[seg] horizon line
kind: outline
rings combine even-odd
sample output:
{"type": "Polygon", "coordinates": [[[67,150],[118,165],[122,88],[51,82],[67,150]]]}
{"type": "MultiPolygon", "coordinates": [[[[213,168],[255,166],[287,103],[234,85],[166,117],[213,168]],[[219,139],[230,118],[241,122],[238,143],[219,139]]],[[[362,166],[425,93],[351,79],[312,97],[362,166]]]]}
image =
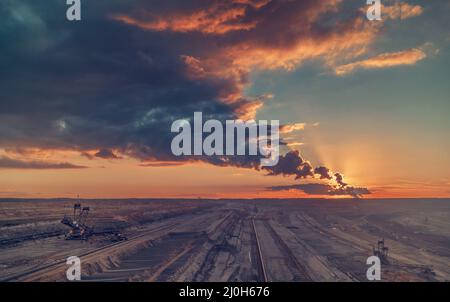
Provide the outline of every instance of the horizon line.
{"type": "Polygon", "coordinates": [[[197,200],[202,200],[206,201],[210,200],[217,201],[236,201],[247,200],[251,201],[264,200],[284,200],[289,201],[300,200],[304,201],[311,200],[350,201],[384,200],[418,200],[422,199],[441,200],[445,200],[450,199],[450,195],[449,197],[388,197],[384,198],[380,197],[370,198],[318,198],[320,197],[312,198],[305,197],[291,198],[200,198],[189,198],[185,197],[179,198],[160,198],[156,197],[132,198],[134,197],[126,198],[128,197],[120,198],[81,198],[63,197],[47,198],[31,197],[27,198],[23,197],[0,197],[0,202],[4,201],[13,200],[27,200],[31,201],[35,200],[40,201],[55,201],[59,200],[63,201],[78,200],[106,201],[108,200],[112,201],[127,200],[143,201],[148,200],[168,200],[172,201],[177,200],[186,200],[190,201],[197,200]]]}

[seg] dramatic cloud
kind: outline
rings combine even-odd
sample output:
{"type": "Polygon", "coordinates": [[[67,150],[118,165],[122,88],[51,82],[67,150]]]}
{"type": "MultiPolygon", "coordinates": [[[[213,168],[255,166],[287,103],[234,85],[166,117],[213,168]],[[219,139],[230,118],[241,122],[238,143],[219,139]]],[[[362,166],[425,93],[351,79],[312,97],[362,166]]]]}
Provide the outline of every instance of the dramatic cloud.
{"type": "Polygon", "coordinates": [[[25,161],[11,158],[7,157],[0,157],[0,169],[35,169],[39,170],[44,169],[79,169],[87,167],[72,164],[67,162],[61,163],[56,163],[40,161],[25,161]]]}
{"type": "MultiPolygon", "coordinates": [[[[55,0],[43,2],[4,0],[0,14],[4,25],[0,30],[0,42],[2,46],[0,85],[0,148],[30,148],[76,150],[84,154],[93,150],[115,150],[115,156],[125,155],[144,160],[179,160],[170,153],[170,125],[176,119],[192,117],[193,111],[202,111],[205,117],[222,120],[238,118],[249,119],[254,117],[270,95],[252,96],[244,95],[252,69],[294,68],[306,60],[321,60],[327,65],[339,56],[349,58],[362,52],[375,38],[379,30],[364,19],[364,15],[339,15],[341,0],[273,1],[242,0],[230,1],[174,1],[169,4],[155,1],[112,1],[91,3],[83,15],[83,21],[75,25],[47,12],[56,8],[65,11],[65,3],[55,0]],[[145,28],[116,17],[123,16],[145,22],[169,22],[161,28],[145,28]],[[180,23],[196,19],[199,13],[201,17],[189,30],[181,30],[171,16],[182,16],[180,23]],[[333,23],[323,23],[322,19],[332,13],[333,23]],[[221,34],[204,33],[222,27],[221,34]]],[[[223,164],[223,160],[206,160],[223,164]]]]}
{"type": "MultiPolygon", "coordinates": [[[[175,157],[170,150],[171,139],[170,126],[175,119],[192,118],[194,111],[202,111],[205,119],[253,119],[270,95],[256,96],[246,94],[252,71],[280,69],[292,70],[309,61],[314,61],[333,71],[338,64],[338,74],[345,74],[359,68],[376,68],[415,63],[423,58],[419,50],[412,50],[412,55],[387,54],[350,64],[362,56],[383,30],[383,22],[369,22],[359,10],[365,3],[348,4],[341,0],[306,0],[300,1],[278,0],[194,0],[152,1],[132,0],[91,1],[83,12],[83,22],[68,22],[60,15],[50,12],[67,10],[65,2],[58,0],[39,1],[25,0],[21,1],[3,0],[0,12],[0,43],[2,47],[0,61],[0,148],[27,148],[77,151],[89,158],[101,157],[110,159],[126,156],[145,161],[190,161],[194,159],[175,157]]],[[[282,175],[300,178],[319,176],[323,178],[323,169],[315,171],[314,166],[292,150],[281,158],[278,166],[265,170],[270,175],[282,175]]],[[[220,166],[232,166],[259,169],[259,157],[199,157],[195,159],[220,166]]],[[[284,133],[302,129],[300,124],[281,127],[284,133]]]]}
{"type": "Polygon", "coordinates": [[[352,72],[357,69],[377,69],[397,66],[404,65],[411,65],[415,64],[419,61],[423,60],[426,56],[425,52],[419,49],[413,48],[415,49],[411,49],[403,51],[390,53],[384,53],[368,59],[336,67],[335,72],[338,75],[345,75],[352,72]]]}
{"type": "MultiPolygon", "coordinates": [[[[332,180],[333,178],[329,168],[322,166],[313,168],[311,164],[303,159],[300,155],[299,151],[290,151],[285,156],[281,156],[278,164],[273,167],[265,167],[262,169],[268,171],[268,175],[273,176],[277,175],[290,176],[295,176],[295,179],[308,178],[312,178],[316,175],[318,175],[320,179],[332,180]]],[[[327,184],[305,184],[286,186],[280,186],[269,188],[275,191],[290,190],[294,189],[301,190],[308,194],[317,195],[342,195],[351,196],[355,198],[359,198],[366,194],[370,194],[370,191],[366,188],[353,187],[344,182],[344,178],[342,174],[338,173],[334,173],[334,180],[337,185],[327,184]]]]}

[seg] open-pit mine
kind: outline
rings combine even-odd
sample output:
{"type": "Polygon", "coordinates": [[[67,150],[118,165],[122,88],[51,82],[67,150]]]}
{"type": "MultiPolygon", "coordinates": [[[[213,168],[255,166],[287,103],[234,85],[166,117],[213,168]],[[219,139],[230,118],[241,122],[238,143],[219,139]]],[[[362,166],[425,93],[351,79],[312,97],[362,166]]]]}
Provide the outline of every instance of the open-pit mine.
{"type": "Polygon", "coordinates": [[[282,281],[297,282],[324,281],[367,281],[367,258],[376,254],[382,258],[381,281],[450,281],[450,200],[199,200],[0,200],[0,281],[66,281],[67,258],[73,256],[81,258],[81,282],[104,281],[247,281],[264,282],[282,281]]]}

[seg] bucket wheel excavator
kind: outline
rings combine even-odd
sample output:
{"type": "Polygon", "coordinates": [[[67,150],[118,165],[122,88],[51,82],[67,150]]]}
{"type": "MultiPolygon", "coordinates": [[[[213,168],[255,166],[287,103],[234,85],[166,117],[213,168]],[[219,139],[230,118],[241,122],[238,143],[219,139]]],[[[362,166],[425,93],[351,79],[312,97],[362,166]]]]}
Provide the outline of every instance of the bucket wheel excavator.
{"type": "Polygon", "coordinates": [[[65,240],[87,240],[93,233],[93,228],[86,224],[87,219],[90,209],[89,207],[82,207],[80,203],[75,203],[73,207],[73,215],[65,215],[61,222],[63,224],[70,227],[70,231],[65,235],[65,240]]]}

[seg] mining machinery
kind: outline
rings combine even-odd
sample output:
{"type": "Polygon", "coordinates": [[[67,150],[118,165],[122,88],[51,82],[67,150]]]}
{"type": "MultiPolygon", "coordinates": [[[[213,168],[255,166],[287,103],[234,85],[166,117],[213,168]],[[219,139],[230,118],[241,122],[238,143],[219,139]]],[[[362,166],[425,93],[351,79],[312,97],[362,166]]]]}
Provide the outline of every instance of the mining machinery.
{"type": "Polygon", "coordinates": [[[86,225],[87,216],[88,216],[90,209],[89,207],[82,207],[80,203],[75,203],[73,207],[73,216],[65,215],[61,222],[72,229],[65,235],[65,240],[86,240],[93,234],[93,230],[91,226],[86,225]]]}

